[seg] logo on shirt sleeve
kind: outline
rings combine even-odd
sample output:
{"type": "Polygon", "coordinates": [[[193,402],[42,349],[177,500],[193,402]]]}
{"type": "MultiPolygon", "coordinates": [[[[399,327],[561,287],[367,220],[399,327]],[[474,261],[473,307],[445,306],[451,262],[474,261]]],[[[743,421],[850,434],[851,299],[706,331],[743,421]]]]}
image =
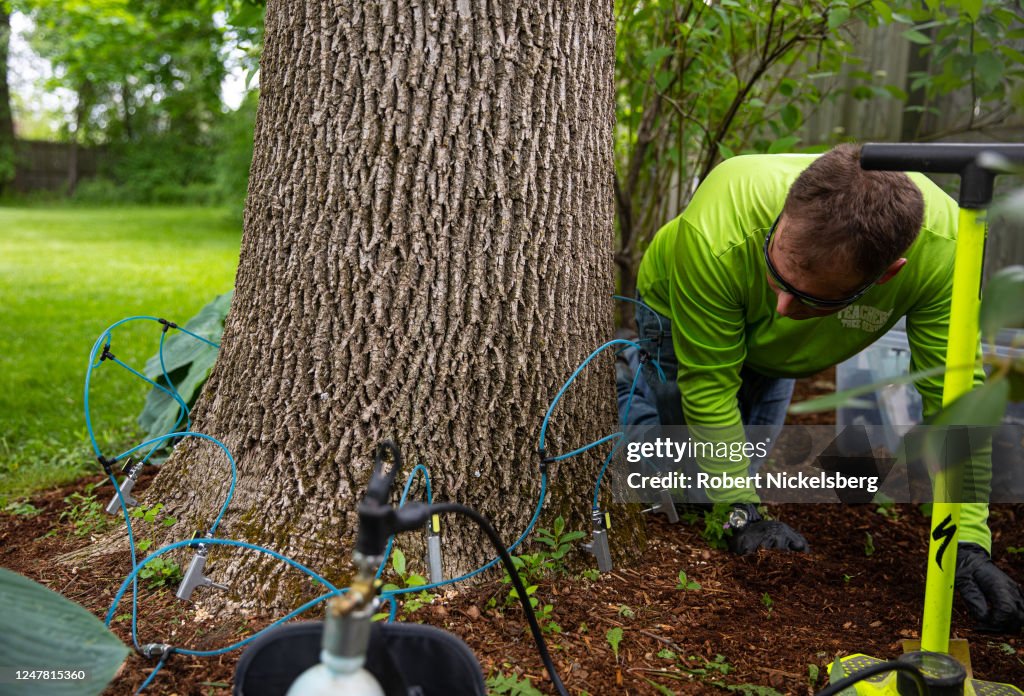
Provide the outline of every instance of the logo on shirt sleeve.
{"type": "Polygon", "coordinates": [[[837,317],[845,328],[860,329],[866,332],[873,333],[880,331],[886,324],[893,311],[892,309],[885,311],[872,306],[854,304],[845,308],[838,313],[837,317]]]}

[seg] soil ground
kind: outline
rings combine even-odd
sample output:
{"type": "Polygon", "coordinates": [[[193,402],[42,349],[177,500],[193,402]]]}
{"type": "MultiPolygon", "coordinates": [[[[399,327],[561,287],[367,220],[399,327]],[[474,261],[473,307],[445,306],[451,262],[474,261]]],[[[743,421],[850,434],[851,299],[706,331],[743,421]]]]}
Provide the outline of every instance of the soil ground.
{"type": "MultiPolygon", "coordinates": [[[[758,695],[815,693],[827,683],[827,664],[837,656],[860,652],[886,659],[900,655],[902,639],[920,637],[928,521],[915,506],[904,505],[880,512],[875,505],[778,505],[770,513],[805,533],[813,549],[807,555],[764,551],[741,558],[709,547],[700,534],[704,524],[669,524],[660,516],[648,518],[650,547],[641,563],[590,579],[569,575],[541,581],[537,593],[562,631],[549,633],[548,642],[563,680],[572,694],[736,693],[758,695]],[[622,632],[617,657],[606,635],[618,627],[622,632]],[[680,570],[700,588],[677,589],[680,570]]],[[[36,514],[0,514],[0,564],[49,586],[103,617],[129,566],[126,552],[78,567],[55,563],[54,557],[89,544],[89,535],[76,536],[66,515],[67,498],[100,476],[67,487],[44,492],[28,501],[40,511],[36,514]]],[[[486,676],[501,673],[528,679],[543,693],[552,693],[519,608],[489,608],[491,597],[502,607],[508,588],[495,577],[490,581],[457,589],[401,619],[437,625],[461,636],[477,655],[486,676]]],[[[196,649],[216,649],[255,632],[277,616],[209,616],[174,599],[172,589],[145,590],[139,626],[144,641],[159,640],[196,649]]],[[[969,639],[975,676],[987,680],[1024,686],[1024,642],[1023,637],[975,633],[959,599],[952,616],[955,636],[969,639]]],[[[145,694],[222,696],[229,693],[238,652],[217,658],[172,657],[145,694]]],[[[1024,504],[992,506],[993,551],[1002,568],[1019,581],[1024,580],[1024,554],[1010,552],[1024,545],[1024,504]]],[[[155,664],[133,654],[105,694],[133,694],[155,664]]],[[[795,401],[828,389],[831,372],[799,383],[795,401]]],[[[120,619],[113,628],[124,640],[130,641],[128,620],[120,619]]],[[[800,422],[822,424],[829,416],[814,416],[800,422]]]]}

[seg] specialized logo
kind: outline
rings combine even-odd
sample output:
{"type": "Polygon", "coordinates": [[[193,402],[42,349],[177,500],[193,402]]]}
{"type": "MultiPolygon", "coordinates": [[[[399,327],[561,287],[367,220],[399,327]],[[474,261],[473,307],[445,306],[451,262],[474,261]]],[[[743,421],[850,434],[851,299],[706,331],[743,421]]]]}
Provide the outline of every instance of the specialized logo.
{"type": "Polygon", "coordinates": [[[837,317],[845,328],[859,329],[872,333],[880,331],[886,324],[893,310],[884,311],[875,307],[855,304],[847,307],[838,312],[837,317]]]}
{"type": "Polygon", "coordinates": [[[951,542],[955,534],[957,529],[956,525],[951,524],[951,515],[948,515],[934,530],[932,534],[933,540],[937,541],[940,539],[945,539],[937,552],[935,560],[940,570],[942,569],[942,559],[946,550],[951,542]]]}

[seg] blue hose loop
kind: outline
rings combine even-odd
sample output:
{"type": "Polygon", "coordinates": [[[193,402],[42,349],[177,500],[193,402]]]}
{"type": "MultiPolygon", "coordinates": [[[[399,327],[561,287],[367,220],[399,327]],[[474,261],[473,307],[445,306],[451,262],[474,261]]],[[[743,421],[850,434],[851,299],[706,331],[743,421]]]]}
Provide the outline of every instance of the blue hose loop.
{"type": "MultiPolygon", "coordinates": [[[[210,651],[198,651],[176,648],[175,652],[184,655],[203,657],[219,656],[243,647],[271,629],[301,614],[320,603],[345,592],[348,588],[338,589],[318,574],[295,561],[266,548],[243,542],[210,538],[174,542],[155,551],[134,567],[131,573],[123,582],[115,596],[106,616],[105,623],[109,627],[117,607],[126,592],[128,584],[135,581],[140,570],[150,561],[175,549],[197,544],[235,546],[258,551],[285,562],[313,578],[328,588],[330,592],[306,603],[253,635],[228,647],[210,651]]],[[[393,620],[397,612],[397,603],[393,598],[398,595],[414,592],[427,591],[468,579],[486,571],[501,561],[496,557],[485,565],[461,576],[433,584],[400,589],[382,593],[381,598],[393,602],[388,620],[393,620]]],[[[539,498],[532,517],[527,527],[521,535],[508,549],[511,554],[532,531],[538,520],[547,492],[547,474],[542,476],[539,498]]]]}
{"type": "MultiPolygon", "coordinates": [[[[171,380],[167,370],[164,355],[164,348],[167,332],[161,332],[158,354],[162,375],[166,384],[170,386],[179,397],[179,408],[183,401],[178,393],[171,380]]],[[[187,407],[179,409],[179,414],[170,431],[177,431],[184,417],[187,421],[184,430],[191,431],[191,419],[187,407]]]]}
{"type": "MultiPolygon", "coordinates": [[[[404,505],[416,474],[421,472],[425,481],[427,503],[431,504],[433,501],[431,482],[428,470],[421,464],[417,464],[413,469],[408,476],[401,495],[398,506],[400,507],[404,505]]],[[[374,577],[379,579],[382,575],[390,558],[394,539],[394,535],[389,537],[382,561],[374,577]]]]}
{"type": "MultiPolygon", "coordinates": [[[[500,557],[495,557],[481,567],[455,578],[436,583],[382,592],[381,597],[388,598],[399,595],[422,591],[427,591],[466,580],[480,574],[493,567],[501,561],[500,557]]],[[[510,555],[526,538],[532,531],[538,520],[547,494],[547,473],[541,475],[541,486],[537,504],[532,517],[526,528],[517,540],[507,548],[510,555]]]]}
{"type": "MultiPolygon", "coordinates": [[[[102,456],[94,432],[91,419],[91,411],[89,403],[89,395],[92,372],[103,362],[103,358],[96,359],[97,354],[104,345],[108,350],[112,339],[112,333],[114,329],[129,322],[142,320],[158,322],[165,327],[160,340],[159,356],[164,377],[171,389],[166,388],[153,382],[115,358],[112,360],[155,387],[160,389],[177,401],[184,414],[187,416],[188,407],[175,390],[167,374],[163,354],[164,338],[168,324],[164,320],[148,315],[135,315],[121,320],[107,327],[96,340],[90,353],[84,389],[84,412],[88,434],[95,454],[98,459],[102,456]]],[[[219,350],[219,345],[210,341],[205,338],[185,329],[173,325],[180,331],[219,350]]],[[[177,429],[181,422],[181,413],[173,428],[177,429]]],[[[191,424],[189,420],[185,430],[190,430],[191,424]]],[[[145,461],[149,458],[147,454],[145,461]]]]}
{"type": "Polygon", "coordinates": [[[642,349],[637,343],[624,339],[614,339],[607,342],[592,352],[574,371],[568,379],[559,390],[550,405],[543,420],[539,437],[538,449],[543,451],[545,448],[545,443],[546,433],[552,413],[570,385],[571,385],[586,366],[608,347],[615,345],[633,346],[638,350],[642,349]]]}
{"type": "Polygon", "coordinates": [[[194,432],[177,432],[159,436],[146,441],[116,456],[115,460],[122,459],[147,446],[174,438],[194,437],[207,440],[212,442],[222,449],[230,464],[231,470],[231,483],[224,502],[213,524],[209,529],[209,535],[214,535],[232,499],[237,481],[237,468],[234,458],[224,443],[217,439],[206,434],[194,432]]]}
{"type": "Polygon", "coordinates": [[[153,560],[175,549],[202,544],[208,546],[234,546],[256,551],[270,556],[284,562],[305,573],[334,593],[340,592],[334,585],[317,573],[303,565],[268,548],[245,542],[212,538],[198,538],[175,542],[162,547],[145,558],[141,563],[137,565],[123,582],[116,594],[105,618],[105,624],[109,627],[116,609],[127,589],[128,585],[138,574],[141,568],[153,560]]]}

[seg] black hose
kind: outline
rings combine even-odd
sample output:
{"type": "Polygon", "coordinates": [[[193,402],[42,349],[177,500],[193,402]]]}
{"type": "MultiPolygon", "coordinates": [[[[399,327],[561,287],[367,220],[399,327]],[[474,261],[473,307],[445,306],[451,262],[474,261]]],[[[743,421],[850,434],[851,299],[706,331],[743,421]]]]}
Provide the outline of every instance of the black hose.
{"type": "Polygon", "coordinates": [[[470,518],[484,531],[499,554],[523,606],[532,635],[549,676],[560,696],[569,696],[568,692],[560,679],[548,650],[528,596],[510,556],[497,532],[485,517],[472,508],[456,503],[440,503],[429,506],[432,513],[455,513],[464,515],[470,518]]]}
{"type": "Polygon", "coordinates": [[[860,670],[855,674],[840,680],[819,692],[814,696],[834,696],[857,683],[878,674],[890,671],[904,671],[911,675],[920,696],[928,696],[928,687],[920,670],[911,664],[897,660],[893,660],[872,665],[860,670]]]}

